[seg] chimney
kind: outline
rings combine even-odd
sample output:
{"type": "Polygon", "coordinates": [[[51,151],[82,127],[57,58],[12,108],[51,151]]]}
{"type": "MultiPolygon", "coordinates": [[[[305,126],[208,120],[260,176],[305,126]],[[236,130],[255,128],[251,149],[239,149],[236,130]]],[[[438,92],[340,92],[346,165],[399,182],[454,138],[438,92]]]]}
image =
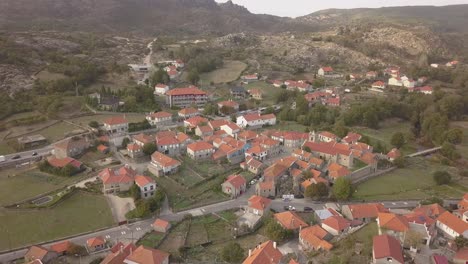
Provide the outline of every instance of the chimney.
{"type": "Polygon", "coordinates": [[[252,254],[252,249],[249,249],[248,254],[249,258],[252,254]]]}
{"type": "Polygon", "coordinates": [[[273,242],[273,246],[275,250],[277,247],[277,242],[273,242]]]}
{"type": "Polygon", "coordinates": [[[124,248],[122,244],[120,247],[120,253],[123,253],[123,248],[124,248]]]}

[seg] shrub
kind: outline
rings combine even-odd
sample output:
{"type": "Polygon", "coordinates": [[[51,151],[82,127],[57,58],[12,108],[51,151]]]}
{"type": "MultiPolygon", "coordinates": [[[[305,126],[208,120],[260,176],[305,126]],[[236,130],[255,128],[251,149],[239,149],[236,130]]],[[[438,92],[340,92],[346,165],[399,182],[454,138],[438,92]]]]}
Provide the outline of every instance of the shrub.
{"type": "Polygon", "coordinates": [[[437,171],[433,173],[433,178],[437,185],[444,185],[450,183],[451,179],[451,175],[448,172],[444,171],[437,171]]]}

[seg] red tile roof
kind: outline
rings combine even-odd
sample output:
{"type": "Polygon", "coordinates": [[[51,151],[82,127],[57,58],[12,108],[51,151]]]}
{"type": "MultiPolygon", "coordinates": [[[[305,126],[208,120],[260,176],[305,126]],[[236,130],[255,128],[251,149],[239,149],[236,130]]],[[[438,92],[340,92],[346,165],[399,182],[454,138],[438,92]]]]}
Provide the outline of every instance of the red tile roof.
{"type": "Polygon", "coordinates": [[[391,257],[401,263],[404,263],[404,258],[402,253],[402,249],[400,245],[400,242],[393,237],[388,235],[381,235],[377,236],[374,236],[373,241],[373,250],[375,258],[376,259],[380,259],[384,258],[391,257]]]}
{"type": "Polygon", "coordinates": [[[207,95],[207,93],[201,90],[194,86],[193,87],[183,88],[176,88],[167,92],[166,95],[172,96],[187,95],[207,95]]]}
{"type": "Polygon", "coordinates": [[[437,218],[438,222],[442,223],[450,228],[459,234],[463,234],[467,229],[468,231],[468,223],[465,222],[451,213],[447,211],[443,213],[437,218]]]}
{"type": "Polygon", "coordinates": [[[408,220],[404,216],[398,215],[391,213],[378,213],[378,222],[380,227],[398,232],[405,232],[409,230],[409,225],[408,220]]]}
{"type": "Polygon", "coordinates": [[[325,153],[331,155],[335,155],[339,154],[347,156],[350,156],[352,153],[350,149],[346,149],[341,147],[342,144],[334,142],[314,142],[308,141],[303,144],[304,147],[309,147],[313,153],[314,152],[325,153]]]}
{"type": "Polygon", "coordinates": [[[105,244],[105,241],[103,237],[99,236],[98,237],[94,237],[87,240],[86,243],[89,248],[91,248],[105,244]]]}
{"type": "Polygon", "coordinates": [[[188,145],[187,148],[188,149],[192,150],[194,152],[205,150],[213,149],[214,147],[210,143],[203,141],[199,141],[201,142],[196,142],[188,145]]]}
{"type": "Polygon", "coordinates": [[[276,247],[274,242],[270,240],[269,240],[256,247],[252,252],[243,262],[243,264],[279,264],[283,256],[281,252],[276,247]]]}
{"type": "Polygon", "coordinates": [[[59,242],[50,246],[51,250],[56,252],[60,254],[65,252],[69,249],[71,245],[70,241],[66,240],[65,241],[59,242]]]}
{"type": "Polygon", "coordinates": [[[60,159],[56,158],[52,158],[48,159],[48,163],[53,167],[58,168],[62,168],[68,165],[72,165],[74,167],[78,169],[82,166],[82,163],[79,161],[69,157],[67,157],[65,158],[60,159]]]}
{"type": "Polygon", "coordinates": [[[149,184],[154,183],[155,183],[154,179],[153,179],[150,177],[142,175],[139,175],[135,176],[135,182],[139,187],[143,187],[149,184]]]}
{"type": "Polygon", "coordinates": [[[459,249],[456,253],[454,257],[454,260],[468,261],[468,248],[461,248],[463,249],[459,249]]]}
{"type": "Polygon", "coordinates": [[[225,182],[225,183],[228,182],[232,184],[236,189],[240,189],[240,187],[246,184],[246,180],[240,175],[230,175],[225,182]]]}
{"type": "Polygon", "coordinates": [[[45,248],[41,246],[37,245],[39,246],[34,246],[30,247],[24,257],[28,260],[33,260],[37,259],[41,260],[46,256],[49,251],[45,248]]]}
{"type": "Polygon", "coordinates": [[[166,229],[170,226],[170,223],[168,221],[158,218],[157,218],[152,225],[154,227],[160,227],[166,229]]]}
{"type": "Polygon", "coordinates": [[[185,108],[179,111],[178,113],[182,115],[190,115],[197,114],[200,112],[197,109],[189,107],[190,108],[185,108]]]}
{"type": "Polygon", "coordinates": [[[250,197],[248,201],[249,207],[259,210],[263,210],[269,206],[271,203],[273,201],[267,198],[255,195],[254,195],[250,197]]]}
{"type": "Polygon", "coordinates": [[[291,230],[295,230],[301,228],[299,227],[303,227],[303,228],[308,226],[308,224],[294,212],[288,211],[284,211],[286,212],[278,213],[274,214],[274,217],[283,228],[291,230]]]}
{"type": "Polygon", "coordinates": [[[159,152],[154,152],[151,157],[153,162],[157,163],[158,164],[163,167],[167,167],[180,166],[181,164],[179,161],[174,159],[159,152]]]}
{"type": "Polygon", "coordinates": [[[165,263],[165,261],[169,259],[170,254],[166,252],[156,249],[149,248],[144,246],[139,246],[135,251],[126,258],[126,260],[136,263],[153,264],[160,264],[165,263]]]}
{"type": "Polygon", "coordinates": [[[348,205],[349,208],[354,219],[359,218],[375,218],[377,217],[379,212],[389,212],[382,204],[376,203],[372,203],[368,204],[352,204],[348,205]]]}
{"type": "Polygon", "coordinates": [[[133,152],[141,150],[141,146],[135,143],[131,143],[127,145],[127,150],[133,152]]]}
{"type": "Polygon", "coordinates": [[[180,143],[178,139],[176,137],[172,136],[168,136],[166,137],[162,137],[157,140],[157,145],[159,146],[174,145],[178,145],[180,143]]]}
{"type": "Polygon", "coordinates": [[[105,169],[99,173],[99,177],[100,177],[104,184],[119,183],[124,183],[133,182],[135,177],[136,173],[133,169],[124,167],[119,168],[121,169],[115,171],[108,168],[105,169]]]}
{"type": "Polygon", "coordinates": [[[104,123],[105,124],[112,126],[113,125],[125,124],[128,123],[127,119],[122,116],[114,116],[105,120],[104,123]]]}
{"type": "Polygon", "coordinates": [[[436,202],[435,204],[427,205],[422,205],[417,208],[416,208],[412,211],[415,213],[419,213],[430,217],[435,218],[445,212],[446,210],[438,204],[436,202]]]}
{"type": "Polygon", "coordinates": [[[167,118],[172,117],[172,114],[167,112],[161,111],[162,112],[158,112],[150,114],[149,117],[150,117],[154,119],[159,118],[167,118]]]}
{"type": "Polygon", "coordinates": [[[334,215],[322,221],[322,224],[326,225],[338,231],[340,231],[350,227],[351,224],[350,221],[349,221],[342,217],[338,215],[334,215]]]}
{"type": "Polygon", "coordinates": [[[222,102],[218,102],[218,106],[222,107],[224,106],[234,108],[239,108],[239,103],[238,103],[234,101],[220,101],[222,102]]]}
{"type": "Polygon", "coordinates": [[[336,163],[331,163],[328,168],[329,176],[335,179],[346,176],[352,173],[350,172],[347,168],[336,163]]]}
{"type": "Polygon", "coordinates": [[[194,116],[184,121],[184,123],[188,124],[193,127],[196,127],[202,123],[207,123],[208,121],[209,120],[200,116],[194,116]]]}
{"type": "Polygon", "coordinates": [[[395,148],[393,148],[387,155],[389,158],[394,159],[395,159],[401,156],[401,154],[399,150],[395,148]]]}
{"type": "Polygon", "coordinates": [[[328,66],[320,68],[325,72],[333,72],[333,68],[328,66]]]}

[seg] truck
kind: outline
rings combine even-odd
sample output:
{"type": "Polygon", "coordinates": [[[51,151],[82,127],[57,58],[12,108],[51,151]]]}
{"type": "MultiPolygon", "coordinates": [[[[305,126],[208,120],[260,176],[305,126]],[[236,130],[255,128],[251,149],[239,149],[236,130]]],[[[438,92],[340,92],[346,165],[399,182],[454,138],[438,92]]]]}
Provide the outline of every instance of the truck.
{"type": "Polygon", "coordinates": [[[0,156],[0,162],[4,162],[6,160],[5,156],[0,156]]]}

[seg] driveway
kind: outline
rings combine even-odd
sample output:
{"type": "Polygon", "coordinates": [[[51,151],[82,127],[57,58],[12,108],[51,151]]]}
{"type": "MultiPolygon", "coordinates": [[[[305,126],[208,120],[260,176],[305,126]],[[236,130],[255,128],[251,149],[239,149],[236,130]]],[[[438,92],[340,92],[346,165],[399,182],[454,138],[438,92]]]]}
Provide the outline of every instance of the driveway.
{"type": "Polygon", "coordinates": [[[134,200],[131,198],[122,198],[115,195],[108,194],[110,195],[105,195],[115,220],[117,222],[125,221],[126,219],[125,214],[135,208],[134,200]]]}

